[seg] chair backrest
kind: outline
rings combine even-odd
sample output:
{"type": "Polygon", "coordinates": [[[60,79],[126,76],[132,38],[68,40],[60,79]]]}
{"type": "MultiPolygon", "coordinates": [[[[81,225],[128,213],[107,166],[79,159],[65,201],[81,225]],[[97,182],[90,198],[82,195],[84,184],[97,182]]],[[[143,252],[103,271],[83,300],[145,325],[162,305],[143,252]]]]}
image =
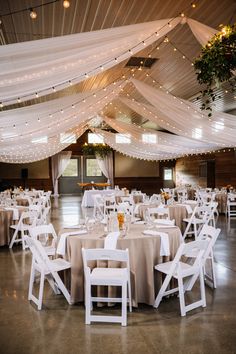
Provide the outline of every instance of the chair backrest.
{"type": "Polygon", "coordinates": [[[128,214],[133,215],[134,211],[134,205],[131,205],[127,202],[121,202],[123,203],[119,203],[117,206],[118,213],[120,211],[121,211],[125,213],[126,214],[128,214]]]}
{"type": "Polygon", "coordinates": [[[87,262],[90,261],[100,261],[98,260],[110,261],[123,262],[127,264],[128,267],[129,265],[129,254],[128,249],[124,250],[102,249],[97,248],[95,249],[86,249],[82,248],[82,253],[84,264],[87,268],[87,262]]]}
{"type": "Polygon", "coordinates": [[[47,239],[49,234],[52,235],[53,239],[53,241],[54,245],[57,241],[57,235],[54,228],[52,224],[47,224],[49,225],[39,225],[34,227],[30,229],[30,235],[32,238],[37,240],[40,235],[47,235],[47,239]]]}
{"type": "Polygon", "coordinates": [[[169,271],[169,275],[173,275],[177,270],[178,273],[182,273],[181,272],[179,265],[180,260],[182,260],[182,256],[184,256],[187,254],[191,254],[191,252],[195,252],[195,257],[194,261],[192,265],[192,273],[190,270],[189,273],[194,274],[198,269],[199,271],[200,267],[204,265],[204,260],[205,260],[204,256],[207,249],[209,245],[209,240],[197,240],[190,242],[186,243],[182,243],[179,247],[173,261],[169,271]]]}
{"type": "Polygon", "coordinates": [[[23,211],[19,220],[19,224],[23,224],[32,226],[36,226],[38,215],[37,211],[25,211],[24,213],[23,211]],[[24,223],[24,220],[26,220],[26,223],[24,223]]]}
{"type": "Polygon", "coordinates": [[[26,235],[25,234],[24,238],[27,245],[28,245],[33,256],[33,262],[36,262],[39,267],[40,265],[40,268],[45,270],[51,272],[50,261],[46,252],[40,241],[26,235]]]}
{"type": "Polygon", "coordinates": [[[104,249],[114,249],[112,250],[116,249],[117,243],[118,238],[120,234],[120,232],[112,232],[108,234],[105,239],[104,244],[104,249]]]}
{"type": "Polygon", "coordinates": [[[153,208],[148,208],[147,211],[147,216],[150,218],[152,218],[152,216],[155,216],[155,218],[160,218],[160,216],[166,218],[166,219],[170,219],[169,208],[161,207],[157,207],[153,208]]]}
{"type": "Polygon", "coordinates": [[[208,240],[209,242],[209,244],[204,255],[204,259],[206,259],[209,255],[214,246],[217,239],[221,231],[221,229],[217,229],[212,226],[206,225],[204,225],[199,234],[197,237],[197,240],[208,240]]]}

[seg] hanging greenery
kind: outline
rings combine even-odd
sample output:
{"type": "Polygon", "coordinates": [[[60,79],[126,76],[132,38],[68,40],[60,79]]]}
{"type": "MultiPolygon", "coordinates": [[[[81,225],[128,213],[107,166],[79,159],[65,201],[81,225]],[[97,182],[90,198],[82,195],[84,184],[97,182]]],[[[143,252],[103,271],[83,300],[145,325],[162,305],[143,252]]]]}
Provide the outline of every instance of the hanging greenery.
{"type": "Polygon", "coordinates": [[[211,112],[212,110],[211,105],[215,100],[217,96],[212,88],[215,84],[219,88],[222,82],[229,82],[233,91],[236,83],[235,77],[236,63],[236,25],[231,26],[227,25],[208,42],[207,45],[203,47],[200,57],[195,60],[194,65],[195,69],[197,72],[197,79],[199,83],[207,85],[205,90],[201,91],[201,96],[197,99],[203,98],[203,103],[201,109],[205,109],[209,111],[208,117],[212,115],[211,112]]]}
{"type": "Polygon", "coordinates": [[[106,157],[112,150],[113,149],[109,146],[105,144],[89,144],[85,143],[82,147],[82,151],[84,155],[94,155],[99,157],[102,158],[106,157]]]}

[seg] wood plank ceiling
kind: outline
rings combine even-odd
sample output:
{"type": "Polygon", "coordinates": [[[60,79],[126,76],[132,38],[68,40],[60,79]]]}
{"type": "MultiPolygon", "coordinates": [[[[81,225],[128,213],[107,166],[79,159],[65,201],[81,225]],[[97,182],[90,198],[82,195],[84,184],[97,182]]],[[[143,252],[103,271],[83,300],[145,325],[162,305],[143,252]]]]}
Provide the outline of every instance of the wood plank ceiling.
{"type": "MultiPolygon", "coordinates": [[[[32,20],[27,11],[11,14],[22,9],[36,7],[49,1],[47,0],[6,0],[0,2],[0,16],[1,20],[0,31],[0,39],[2,44],[6,44],[90,31],[150,21],[178,16],[182,12],[188,16],[218,30],[220,24],[234,23],[236,19],[236,0],[203,0],[195,1],[196,7],[191,6],[193,1],[189,0],[80,0],[71,0],[69,9],[65,9],[62,5],[63,1],[59,0],[47,5],[37,8],[37,20],[32,20]]],[[[168,35],[169,42],[163,42],[163,38],[138,54],[146,57],[150,54],[158,60],[151,69],[136,70],[133,74],[130,69],[125,67],[126,61],[109,70],[62,91],[30,101],[21,105],[36,103],[61,96],[103,87],[124,75],[135,75],[135,78],[142,80],[149,84],[153,85],[151,78],[146,76],[147,73],[163,86],[174,95],[187,99],[193,99],[202,89],[197,82],[193,66],[191,64],[195,57],[199,55],[201,47],[186,24],[179,25],[172,31],[168,35]]],[[[116,118],[121,117],[142,125],[146,120],[117,101],[104,112],[109,116],[116,118]]],[[[216,109],[222,111],[236,110],[236,95],[227,91],[227,86],[222,89],[218,90],[221,97],[216,102],[216,109]]],[[[127,85],[125,91],[137,100],[144,100],[131,85],[127,85]]]]}

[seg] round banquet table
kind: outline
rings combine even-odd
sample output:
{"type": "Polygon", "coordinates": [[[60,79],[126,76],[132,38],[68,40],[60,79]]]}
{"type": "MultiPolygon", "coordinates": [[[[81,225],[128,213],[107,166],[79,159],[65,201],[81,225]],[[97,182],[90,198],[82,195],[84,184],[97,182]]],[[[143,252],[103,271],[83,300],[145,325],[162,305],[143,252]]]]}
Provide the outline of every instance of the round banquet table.
{"type": "Polygon", "coordinates": [[[28,199],[22,198],[18,198],[16,199],[17,205],[22,206],[29,206],[29,202],[28,199]]]}
{"type": "MultiPolygon", "coordinates": [[[[170,256],[160,256],[161,241],[160,236],[143,235],[142,232],[146,227],[145,225],[138,225],[132,224],[129,232],[127,236],[118,239],[117,245],[117,249],[129,249],[131,276],[132,301],[134,306],[138,306],[138,303],[144,303],[149,305],[153,305],[156,296],[161,284],[161,277],[154,270],[154,265],[173,259],[182,240],[180,229],[176,226],[172,227],[161,227],[155,230],[160,232],[164,232],[169,235],[170,256]]],[[[66,240],[66,253],[65,258],[71,262],[71,270],[69,280],[67,277],[67,286],[69,281],[71,289],[71,297],[73,303],[84,301],[84,279],[82,255],[81,251],[82,247],[87,248],[104,248],[104,224],[100,226],[86,234],[75,236],[68,236],[66,240]]],[[[76,231],[73,229],[63,229],[60,233],[65,232],[76,231]]]]}

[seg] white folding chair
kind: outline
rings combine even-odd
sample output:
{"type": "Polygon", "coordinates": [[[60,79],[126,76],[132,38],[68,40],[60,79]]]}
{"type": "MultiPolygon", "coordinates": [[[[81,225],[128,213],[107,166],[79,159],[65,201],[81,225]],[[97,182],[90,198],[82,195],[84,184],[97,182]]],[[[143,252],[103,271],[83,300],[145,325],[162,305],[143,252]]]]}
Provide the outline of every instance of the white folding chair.
{"type": "Polygon", "coordinates": [[[227,215],[229,219],[229,221],[231,217],[235,217],[236,215],[236,194],[234,193],[229,193],[227,199],[227,215]]]}
{"type": "Polygon", "coordinates": [[[29,231],[31,237],[41,242],[47,254],[51,256],[55,256],[56,252],[57,236],[57,235],[54,228],[52,224],[47,224],[49,225],[39,225],[31,228],[29,231]],[[49,240],[51,234],[51,239],[49,243],[49,240]]]}
{"type": "Polygon", "coordinates": [[[180,304],[181,316],[185,316],[187,312],[200,306],[205,307],[206,305],[206,301],[204,281],[203,268],[203,257],[210,241],[204,240],[199,240],[187,243],[182,243],[179,248],[173,261],[168,262],[156,265],[155,269],[160,272],[166,274],[165,279],[157,296],[153,307],[157,308],[162,300],[163,297],[178,292],[180,304]],[[184,294],[188,287],[189,281],[194,278],[196,283],[198,277],[200,281],[200,300],[194,302],[190,304],[186,305],[185,300],[184,294]],[[181,257],[186,254],[191,252],[193,250],[197,250],[196,257],[193,264],[185,263],[181,261],[181,257]],[[175,288],[168,290],[169,285],[172,278],[177,279],[179,285],[175,288]]]}
{"type": "Polygon", "coordinates": [[[161,195],[159,194],[154,194],[150,197],[149,202],[151,204],[157,204],[157,205],[161,204],[161,195]]]}
{"type": "Polygon", "coordinates": [[[157,207],[153,208],[148,208],[146,212],[146,220],[147,222],[151,222],[155,224],[176,225],[175,224],[175,220],[170,220],[169,208],[167,207],[157,207]]]}
{"type": "Polygon", "coordinates": [[[117,207],[116,200],[115,201],[115,196],[113,195],[106,195],[108,196],[104,196],[103,200],[104,204],[104,216],[105,216],[111,212],[112,212],[116,211],[117,207]]]}
{"type": "Polygon", "coordinates": [[[49,283],[53,290],[55,294],[59,294],[61,290],[68,303],[71,304],[71,298],[69,293],[57,272],[72,268],[71,267],[71,264],[65,260],[61,258],[50,260],[47,254],[40,241],[28,236],[25,236],[25,240],[30,249],[32,253],[32,262],[30,278],[29,287],[28,298],[29,302],[31,299],[37,306],[40,311],[42,307],[42,303],[44,286],[45,277],[49,283]],[[40,279],[39,294],[38,299],[33,293],[33,288],[36,272],[40,272],[40,279]]]}
{"type": "Polygon", "coordinates": [[[128,290],[129,311],[132,312],[131,295],[130,270],[128,249],[124,250],[90,249],[86,249],[82,248],[82,253],[84,266],[85,282],[85,298],[86,316],[85,323],[89,324],[92,322],[110,322],[121,323],[123,327],[127,325],[127,288],[128,290]],[[122,311],[121,316],[107,316],[93,315],[91,314],[93,302],[122,302],[122,311]],[[122,290],[122,298],[100,297],[91,297],[91,286],[119,286],[122,290]],[[91,269],[88,264],[89,261],[112,261],[124,263],[126,268],[98,268],[98,267],[91,269]]]}
{"type": "MultiPolygon", "coordinates": [[[[197,238],[197,240],[209,240],[209,244],[207,249],[204,255],[203,261],[204,263],[204,270],[205,280],[206,284],[214,288],[216,288],[217,287],[216,282],[215,267],[214,258],[213,248],[218,237],[221,231],[221,229],[216,229],[215,227],[207,225],[204,225],[200,232],[200,233],[197,238]],[[211,274],[207,273],[207,264],[209,260],[211,270],[211,274]]],[[[196,258],[197,253],[195,249],[190,252],[185,254],[186,257],[191,258],[196,258]]],[[[187,290],[191,290],[193,285],[195,281],[194,277],[190,283],[187,290]]]]}
{"type": "Polygon", "coordinates": [[[127,202],[122,202],[117,205],[117,210],[118,212],[121,211],[132,216],[134,215],[134,204],[130,204],[127,202]]]}
{"type": "Polygon", "coordinates": [[[10,228],[14,230],[15,230],[9,246],[9,248],[12,248],[14,243],[18,243],[20,242],[22,243],[22,247],[24,250],[26,246],[25,244],[24,237],[29,231],[32,227],[36,226],[38,215],[39,214],[35,211],[30,211],[26,212],[22,212],[22,213],[18,222],[16,225],[11,225],[10,228]]]}
{"type": "Polygon", "coordinates": [[[204,224],[206,224],[207,225],[212,218],[213,212],[211,207],[209,206],[196,206],[193,211],[192,215],[188,218],[184,218],[183,221],[187,223],[186,229],[185,230],[183,236],[184,239],[188,236],[193,234],[196,240],[200,231],[204,224]],[[192,231],[191,229],[192,226],[192,231]]]}

